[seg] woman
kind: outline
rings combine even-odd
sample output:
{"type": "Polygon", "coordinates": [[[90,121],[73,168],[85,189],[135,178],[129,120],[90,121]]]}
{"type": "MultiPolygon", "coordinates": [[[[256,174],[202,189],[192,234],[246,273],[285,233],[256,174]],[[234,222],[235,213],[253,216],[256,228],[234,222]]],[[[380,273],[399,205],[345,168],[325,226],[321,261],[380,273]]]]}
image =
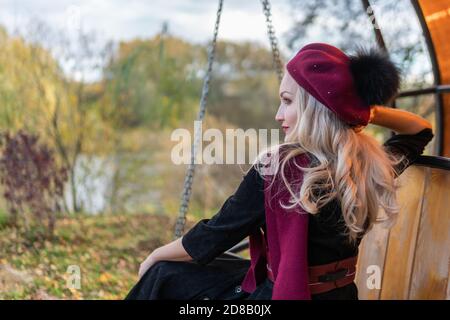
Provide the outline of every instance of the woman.
{"type": "Polygon", "coordinates": [[[348,56],[336,47],[323,43],[313,43],[304,47],[289,61],[279,90],[281,103],[275,118],[286,133],[285,142],[260,155],[245,176],[235,193],[227,199],[218,213],[210,219],[201,220],[181,238],[153,251],[141,265],[139,272],[140,279],[125,299],[358,299],[358,292],[354,279],[358,246],[363,236],[377,222],[384,221],[388,226],[392,225],[399,210],[396,200],[396,192],[399,186],[396,177],[415,161],[433,137],[431,125],[428,121],[410,112],[384,107],[398,92],[400,78],[398,70],[385,54],[374,50],[367,51],[361,50],[354,56],[348,56]],[[383,126],[398,133],[380,146],[376,140],[361,131],[368,123],[383,126]],[[250,261],[223,253],[250,235],[250,261]],[[384,218],[379,220],[378,207],[383,207],[384,218]]]}

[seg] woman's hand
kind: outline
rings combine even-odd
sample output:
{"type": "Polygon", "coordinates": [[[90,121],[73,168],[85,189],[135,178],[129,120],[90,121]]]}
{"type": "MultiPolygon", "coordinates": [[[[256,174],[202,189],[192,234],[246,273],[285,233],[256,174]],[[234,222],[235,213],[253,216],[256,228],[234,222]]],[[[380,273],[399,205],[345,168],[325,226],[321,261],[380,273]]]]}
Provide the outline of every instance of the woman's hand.
{"type": "Polygon", "coordinates": [[[157,261],[154,254],[155,251],[154,251],[140,264],[139,273],[138,271],[139,278],[141,278],[151,266],[155,264],[157,261]]]}
{"type": "Polygon", "coordinates": [[[366,126],[360,125],[353,127],[353,130],[357,133],[358,133],[363,130],[366,126]]]}
{"type": "Polygon", "coordinates": [[[368,123],[372,123],[373,119],[374,119],[377,106],[378,105],[372,105],[374,106],[370,106],[370,117],[368,123]]]}
{"type": "MultiPolygon", "coordinates": [[[[368,124],[371,123],[375,115],[376,106],[374,105],[375,106],[370,106],[370,117],[368,121],[368,124]]],[[[357,133],[358,133],[364,129],[365,129],[367,125],[358,125],[351,128],[357,133]]]]}
{"type": "MultiPolygon", "coordinates": [[[[367,124],[371,123],[373,119],[375,116],[375,111],[377,106],[375,105],[371,106],[370,107],[370,113],[369,122],[367,124]]],[[[364,125],[358,125],[360,126],[355,126],[351,128],[357,133],[363,130],[368,125],[362,126],[364,125]]]]}
{"type": "Polygon", "coordinates": [[[150,267],[159,261],[189,261],[193,260],[183,247],[182,242],[182,237],[181,237],[165,245],[154,250],[141,264],[139,270],[139,279],[143,276],[150,267]]]}

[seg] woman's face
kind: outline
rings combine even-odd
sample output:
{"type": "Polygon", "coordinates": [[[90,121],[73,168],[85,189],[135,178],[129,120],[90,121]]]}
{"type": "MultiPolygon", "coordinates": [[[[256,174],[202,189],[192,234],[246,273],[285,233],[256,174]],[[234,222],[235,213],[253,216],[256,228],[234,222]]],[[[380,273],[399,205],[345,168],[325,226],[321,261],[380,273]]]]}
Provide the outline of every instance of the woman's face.
{"type": "Polygon", "coordinates": [[[285,69],[285,73],[280,85],[279,94],[281,103],[275,117],[276,121],[280,122],[284,132],[287,136],[291,132],[296,123],[297,119],[297,95],[298,85],[295,81],[285,69]]]}

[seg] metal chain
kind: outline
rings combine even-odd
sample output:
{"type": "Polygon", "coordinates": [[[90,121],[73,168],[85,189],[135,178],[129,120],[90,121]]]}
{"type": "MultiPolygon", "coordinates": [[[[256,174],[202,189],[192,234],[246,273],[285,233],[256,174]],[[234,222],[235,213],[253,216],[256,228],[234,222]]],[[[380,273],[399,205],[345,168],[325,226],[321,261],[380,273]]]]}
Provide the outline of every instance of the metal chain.
{"type": "MultiPolygon", "coordinates": [[[[181,203],[175,229],[175,239],[182,237],[185,224],[186,215],[192,190],[193,179],[195,172],[195,160],[198,148],[201,138],[201,127],[194,128],[194,143],[191,149],[191,160],[186,173],[183,191],[181,198],[181,203]]],[[[203,85],[199,112],[197,116],[197,121],[203,121],[206,109],[206,102],[208,95],[213,63],[215,56],[217,38],[223,4],[223,0],[219,0],[219,3],[215,25],[213,38],[208,55],[208,67],[203,85]]]]}
{"type": "MultiPolygon", "coordinates": [[[[191,160],[186,173],[179,212],[175,228],[175,239],[180,238],[183,234],[189,202],[192,191],[192,185],[195,172],[195,160],[201,137],[200,138],[201,128],[197,127],[196,129],[194,126],[194,143],[191,149],[191,160]]],[[[202,90],[202,94],[200,102],[200,109],[197,117],[197,121],[203,121],[206,109],[206,102],[209,91],[209,85],[212,71],[212,67],[215,56],[217,37],[223,5],[223,0],[219,0],[219,3],[215,25],[213,38],[208,55],[208,67],[204,81],[202,90]]],[[[263,6],[263,10],[266,17],[267,30],[272,51],[273,59],[273,64],[277,74],[280,84],[283,76],[283,66],[280,57],[280,53],[278,47],[278,43],[272,23],[272,18],[270,4],[268,0],[260,0],[263,6]]]]}
{"type": "Polygon", "coordinates": [[[281,83],[283,76],[283,65],[281,61],[280,54],[278,47],[278,42],[277,38],[275,34],[275,30],[272,23],[272,19],[271,8],[269,0],[261,0],[263,7],[263,11],[266,17],[267,33],[268,33],[269,39],[271,46],[273,58],[273,64],[277,74],[279,82],[281,83]]]}

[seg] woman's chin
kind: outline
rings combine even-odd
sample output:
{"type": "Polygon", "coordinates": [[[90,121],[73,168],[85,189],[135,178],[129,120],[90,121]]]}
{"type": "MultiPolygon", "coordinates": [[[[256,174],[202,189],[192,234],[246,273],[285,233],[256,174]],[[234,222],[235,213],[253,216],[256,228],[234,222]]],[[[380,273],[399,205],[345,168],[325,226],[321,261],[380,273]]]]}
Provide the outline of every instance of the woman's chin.
{"type": "Polygon", "coordinates": [[[292,133],[290,130],[286,132],[284,136],[284,142],[295,142],[293,141],[297,140],[296,136],[292,134],[292,133]]]}

